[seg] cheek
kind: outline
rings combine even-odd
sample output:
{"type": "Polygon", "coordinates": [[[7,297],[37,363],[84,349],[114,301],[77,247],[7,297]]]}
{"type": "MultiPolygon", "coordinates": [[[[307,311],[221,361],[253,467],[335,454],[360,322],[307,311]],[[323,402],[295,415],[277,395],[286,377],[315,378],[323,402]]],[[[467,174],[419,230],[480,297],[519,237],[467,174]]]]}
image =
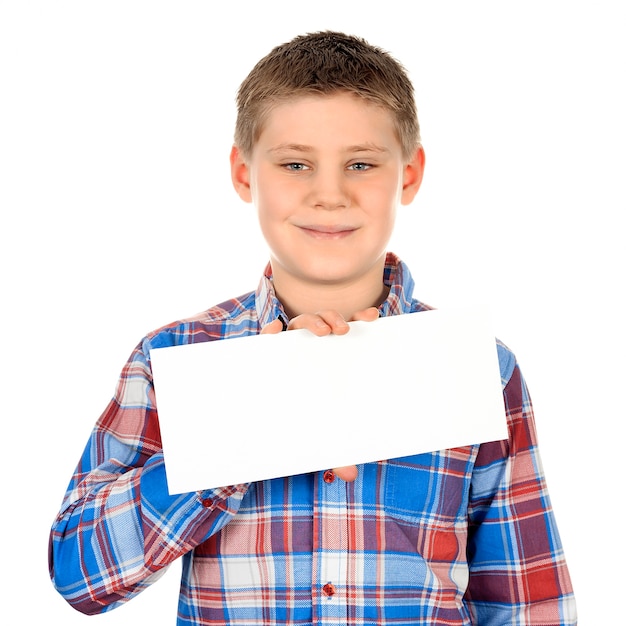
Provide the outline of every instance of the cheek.
{"type": "Polygon", "coordinates": [[[300,204],[300,198],[295,190],[288,185],[282,184],[280,185],[265,181],[264,185],[261,189],[257,188],[254,203],[258,211],[260,216],[269,221],[284,220],[297,209],[300,204]]]}
{"type": "Polygon", "coordinates": [[[362,198],[372,216],[378,221],[382,223],[393,222],[395,219],[397,208],[399,205],[401,197],[401,187],[397,186],[391,183],[377,185],[369,189],[362,198]]]}
{"type": "Polygon", "coordinates": [[[271,237],[273,233],[276,233],[278,228],[286,221],[289,216],[287,208],[289,204],[283,194],[273,193],[268,189],[256,195],[254,203],[257,213],[257,218],[262,230],[266,237],[271,237]]]}
{"type": "Polygon", "coordinates": [[[367,196],[376,197],[377,204],[384,203],[387,205],[395,205],[398,201],[402,192],[402,181],[399,177],[392,176],[390,177],[382,177],[371,184],[367,190],[367,196]]]}

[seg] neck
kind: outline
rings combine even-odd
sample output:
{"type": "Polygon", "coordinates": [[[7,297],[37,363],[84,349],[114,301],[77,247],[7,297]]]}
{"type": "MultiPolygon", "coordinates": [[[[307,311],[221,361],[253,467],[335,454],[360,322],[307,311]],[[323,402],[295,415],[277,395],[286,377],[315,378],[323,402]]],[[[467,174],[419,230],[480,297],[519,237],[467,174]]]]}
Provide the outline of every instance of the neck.
{"type": "Polygon", "coordinates": [[[387,297],[389,289],[383,282],[384,264],[384,258],[382,263],[377,264],[368,275],[352,281],[341,281],[324,283],[303,281],[289,274],[282,272],[279,267],[273,267],[273,281],[276,294],[289,318],[293,318],[304,313],[313,313],[326,310],[334,310],[340,313],[347,321],[351,320],[356,312],[365,310],[370,307],[378,307],[387,297]]]}

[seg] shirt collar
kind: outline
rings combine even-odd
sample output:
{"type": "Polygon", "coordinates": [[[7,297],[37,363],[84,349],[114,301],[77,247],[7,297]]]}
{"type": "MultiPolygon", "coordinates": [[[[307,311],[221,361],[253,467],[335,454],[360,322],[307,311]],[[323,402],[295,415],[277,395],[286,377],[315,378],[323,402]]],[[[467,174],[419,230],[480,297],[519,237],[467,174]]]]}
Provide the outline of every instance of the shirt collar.
{"type": "MultiPolygon", "coordinates": [[[[408,267],[395,254],[388,252],[386,258],[383,277],[383,283],[389,287],[389,293],[386,299],[379,307],[380,315],[384,317],[394,315],[402,314],[411,312],[412,296],[414,287],[414,283],[408,267]]],[[[288,319],[282,305],[276,295],[273,284],[271,264],[268,263],[255,294],[255,305],[259,322],[261,328],[278,318],[286,323],[288,319]]]]}
{"type": "Polygon", "coordinates": [[[410,313],[412,309],[414,282],[410,272],[408,266],[394,254],[388,251],[385,265],[383,279],[384,284],[390,288],[389,293],[385,301],[380,305],[379,309],[381,317],[410,313]]]}
{"type": "Polygon", "coordinates": [[[268,262],[255,294],[255,305],[260,327],[260,329],[276,319],[280,319],[287,324],[288,318],[282,305],[278,299],[274,289],[271,264],[268,262]]]}

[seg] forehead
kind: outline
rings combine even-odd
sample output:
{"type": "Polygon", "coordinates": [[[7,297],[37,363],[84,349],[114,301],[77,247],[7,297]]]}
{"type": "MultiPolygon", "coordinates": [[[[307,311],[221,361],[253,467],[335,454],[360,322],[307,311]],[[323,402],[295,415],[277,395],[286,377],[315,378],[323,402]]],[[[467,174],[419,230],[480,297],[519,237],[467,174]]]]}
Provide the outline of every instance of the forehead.
{"type": "Polygon", "coordinates": [[[395,128],[395,118],[389,110],[354,94],[342,93],[327,95],[303,95],[279,102],[268,108],[262,122],[257,143],[291,142],[306,145],[329,144],[357,144],[371,142],[400,145],[395,128]]]}

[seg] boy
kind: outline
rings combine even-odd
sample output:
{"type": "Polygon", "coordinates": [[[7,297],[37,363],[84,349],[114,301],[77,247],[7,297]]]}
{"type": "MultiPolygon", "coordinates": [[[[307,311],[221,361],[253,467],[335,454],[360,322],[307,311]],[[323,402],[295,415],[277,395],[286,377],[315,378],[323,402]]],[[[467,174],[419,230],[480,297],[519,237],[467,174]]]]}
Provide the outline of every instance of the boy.
{"type": "MultiPolygon", "coordinates": [[[[302,328],[319,335],[348,333],[348,321],[424,311],[430,308],[412,298],[413,282],[407,267],[387,249],[397,205],[411,203],[420,186],[425,165],[412,87],[402,66],[385,52],[359,39],[331,31],[298,37],[275,49],[258,63],[240,87],[231,169],[234,188],[244,201],[254,203],[271,258],[257,290],[151,333],[138,345],[123,370],[116,394],[96,425],[71,482],[51,534],[50,571],[55,586],[76,609],[88,614],[103,612],[126,601],[155,581],[174,559],[184,558],[177,624],[538,624],[576,624],[573,592],[541,471],[530,399],[514,357],[501,343],[498,348],[510,439],[367,464],[174,496],[168,495],[150,365],[151,348],[302,328]]],[[[207,445],[207,463],[213,445],[237,445],[237,434],[222,430],[207,445]]]]}

